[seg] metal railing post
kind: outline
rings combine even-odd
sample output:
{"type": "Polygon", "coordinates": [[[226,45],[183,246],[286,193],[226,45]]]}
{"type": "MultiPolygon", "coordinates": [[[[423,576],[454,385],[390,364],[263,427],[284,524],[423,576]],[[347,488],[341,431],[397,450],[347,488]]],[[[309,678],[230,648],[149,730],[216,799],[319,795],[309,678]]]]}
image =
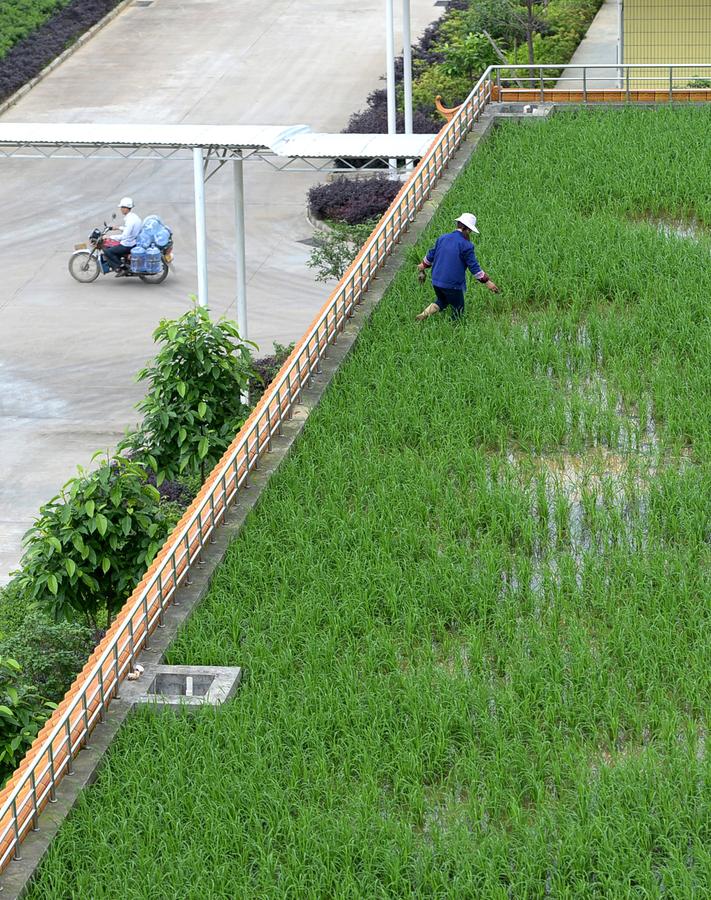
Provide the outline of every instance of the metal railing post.
{"type": "Polygon", "coordinates": [[[12,800],[12,814],[14,830],[14,849],[13,858],[17,861],[21,860],[20,849],[20,835],[17,811],[17,804],[15,799],[12,800]]]}
{"type": "Polygon", "coordinates": [[[72,742],[70,718],[69,715],[65,721],[65,725],[67,748],[67,775],[73,775],[73,765],[72,742]]]}

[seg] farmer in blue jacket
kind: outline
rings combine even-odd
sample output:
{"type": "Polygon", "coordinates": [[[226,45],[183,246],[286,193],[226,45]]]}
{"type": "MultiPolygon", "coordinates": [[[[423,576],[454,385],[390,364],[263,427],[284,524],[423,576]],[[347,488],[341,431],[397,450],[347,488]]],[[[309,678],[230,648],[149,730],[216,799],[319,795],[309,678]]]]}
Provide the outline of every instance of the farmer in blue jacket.
{"type": "Polygon", "coordinates": [[[471,240],[471,233],[479,234],[476,224],[476,217],[469,213],[463,213],[456,221],[456,230],[440,236],[418,266],[420,282],[425,280],[425,273],[428,268],[432,268],[432,283],[437,299],[423,310],[416,318],[419,322],[451,305],[454,318],[460,317],[464,310],[464,295],[466,288],[466,270],[468,269],[476,279],[494,293],[498,293],[498,287],[481,268],[477,260],[471,240]]]}

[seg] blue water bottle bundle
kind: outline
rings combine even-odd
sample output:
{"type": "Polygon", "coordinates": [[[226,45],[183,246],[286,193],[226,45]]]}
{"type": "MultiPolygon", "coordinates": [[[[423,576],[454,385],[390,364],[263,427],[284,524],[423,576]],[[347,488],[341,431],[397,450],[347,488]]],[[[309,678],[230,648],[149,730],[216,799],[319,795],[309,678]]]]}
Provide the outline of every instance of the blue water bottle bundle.
{"type": "Polygon", "coordinates": [[[133,274],[147,274],[146,263],[147,250],[142,246],[137,244],[131,251],[130,269],[133,274]]]}
{"type": "Polygon", "coordinates": [[[157,275],[161,273],[163,264],[161,251],[170,246],[172,239],[172,232],[157,215],[151,215],[144,219],[141,230],[138,235],[136,244],[131,253],[131,272],[135,274],[157,275]]]}
{"type": "Polygon", "coordinates": [[[151,245],[145,252],[145,273],[156,275],[162,271],[162,264],[161,251],[155,245],[151,245]]]}

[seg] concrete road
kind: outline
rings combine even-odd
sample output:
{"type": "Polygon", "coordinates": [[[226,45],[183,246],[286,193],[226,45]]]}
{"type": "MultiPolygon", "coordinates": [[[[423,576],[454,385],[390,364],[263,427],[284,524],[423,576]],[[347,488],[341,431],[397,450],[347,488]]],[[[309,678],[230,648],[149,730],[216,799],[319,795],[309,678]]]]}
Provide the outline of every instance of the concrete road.
{"type": "MultiPolygon", "coordinates": [[[[133,376],[153,353],[151,333],[161,317],[181,314],[196,290],[192,168],[187,162],[26,161],[0,160],[0,195],[3,213],[0,249],[0,581],[20,560],[20,539],[39,509],[96,449],[111,447],[137,418],[134,406],[143,393],[133,376]],[[158,212],[175,230],[176,270],[161,287],[106,276],[92,285],[78,285],[67,274],[67,261],[73,246],[114,211],[116,202],[125,194],[133,195],[139,215],[158,212]]],[[[340,131],[352,111],[362,107],[384,71],[384,0],[156,0],[144,5],[132,5],[2,117],[4,122],[87,122],[249,124],[307,124],[319,131],[340,131]]],[[[273,340],[286,343],[298,337],[326,298],[328,287],[316,283],[306,265],[312,231],[305,217],[305,191],[324,176],[274,173],[260,162],[245,164],[250,337],[268,354],[273,340]]],[[[215,313],[235,315],[231,172],[228,166],[207,184],[211,306],[215,313]]],[[[414,36],[439,15],[433,0],[411,0],[414,36]]]]}
{"type": "Polygon", "coordinates": [[[620,85],[618,80],[619,70],[614,67],[617,62],[617,45],[619,29],[617,0],[605,0],[591,24],[585,36],[571,59],[569,67],[565,69],[556,85],[557,89],[579,91],[583,89],[583,83],[581,66],[597,64],[611,67],[588,71],[587,82],[588,90],[618,89],[620,85]]]}

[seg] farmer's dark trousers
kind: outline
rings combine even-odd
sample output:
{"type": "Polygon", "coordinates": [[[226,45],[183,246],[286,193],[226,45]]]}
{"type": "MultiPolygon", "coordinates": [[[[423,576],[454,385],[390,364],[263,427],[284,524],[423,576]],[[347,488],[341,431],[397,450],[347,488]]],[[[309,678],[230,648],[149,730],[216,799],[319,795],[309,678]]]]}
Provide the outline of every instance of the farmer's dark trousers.
{"type": "Polygon", "coordinates": [[[440,310],[444,310],[447,306],[451,306],[453,319],[461,317],[464,311],[464,292],[460,290],[445,288],[433,285],[436,296],[436,303],[440,310]]]}
{"type": "Polygon", "coordinates": [[[121,245],[106,247],[103,249],[104,255],[112,269],[118,269],[121,263],[125,257],[129,256],[131,252],[131,248],[121,245]]]}

